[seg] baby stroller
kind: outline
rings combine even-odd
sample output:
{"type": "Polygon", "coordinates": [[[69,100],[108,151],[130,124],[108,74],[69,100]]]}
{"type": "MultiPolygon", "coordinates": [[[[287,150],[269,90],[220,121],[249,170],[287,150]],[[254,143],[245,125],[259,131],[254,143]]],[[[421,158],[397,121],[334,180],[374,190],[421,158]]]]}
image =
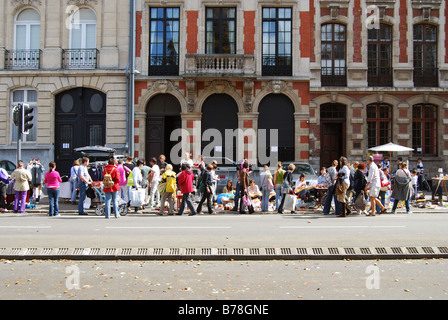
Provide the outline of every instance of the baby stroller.
{"type": "MultiPolygon", "coordinates": [[[[98,199],[98,204],[95,210],[95,214],[99,216],[105,215],[105,201],[106,199],[104,190],[103,192],[103,187],[102,183],[96,183],[91,185],[94,190],[96,195],[98,199]]],[[[118,208],[120,216],[124,216],[128,213],[127,203],[120,198],[122,197],[118,197],[117,200],[118,204],[118,208]]],[[[113,212],[113,208],[111,208],[111,212],[113,212]]],[[[111,205],[112,207],[112,203],[111,201],[111,205]]]]}

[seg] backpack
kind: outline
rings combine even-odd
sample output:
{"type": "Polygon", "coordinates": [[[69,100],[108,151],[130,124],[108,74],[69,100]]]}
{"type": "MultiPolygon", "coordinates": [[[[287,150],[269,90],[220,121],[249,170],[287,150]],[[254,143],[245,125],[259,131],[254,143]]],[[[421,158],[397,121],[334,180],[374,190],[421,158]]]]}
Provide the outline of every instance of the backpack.
{"type": "Polygon", "coordinates": [[[111,175],[115,168],[113,168],[109,174],[105,169],[105,174],[103,180],[103,186],[107,188],[111,188],[113,187],[115,183],[111,175]]]}

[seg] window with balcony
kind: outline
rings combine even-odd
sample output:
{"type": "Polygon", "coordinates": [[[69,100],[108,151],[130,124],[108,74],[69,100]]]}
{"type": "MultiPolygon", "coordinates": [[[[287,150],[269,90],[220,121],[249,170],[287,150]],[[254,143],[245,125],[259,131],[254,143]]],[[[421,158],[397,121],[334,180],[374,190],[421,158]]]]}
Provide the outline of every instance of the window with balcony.
{"type": "Polygon", "coordinates": [[[292,76],[292,8],[263,8],[262,13],[262,74],[265,76],[292,76]]]}
{"type": "Polygon", "coordinates": [[[206,54],[236,54],[236,8],[206,8],[206,54]]]}
{"type": "Polygon", "coordinates": [[[389,87],[393,86],[392,57],[392,27],[385,24],[381,24],[379,29],[368,29],[368,86],[378,86],[389,87]]]}
{"type": "Polygon", "coordinates": [[[322,86],[347,86],[346,65],[346,27],[340,24],[332,23],[322,25],[321,30],[321,82],[322,86]]]}
{"type": "Polygon", "coordinates": [[[412,142],[414,153],[422,154],[427,155],[437,155],[437,108],[435,105],[427,104],[419,104],[413,106],[412,135],[412,142]]]}
{"type": "MultiPolygon", "coordinates": [[[[12,105],[13,107],[19,104],[27,104],[31,106],[29,107],[34,107],[34,113],[32,114],[34,117],[32,121],[34,125],[29,131],[29,134],[24,134],[22,138],[24,142],[35,142],[37,135],[37,91],[33,89],[20,89],[12,92],[11,96],[12,105]]],[[[11,108],[11,132],[12,142],[17,141],[18,128],[14,125],[13,118],[13,108],[11,108]]]]}
{"type": "Polygon", "coordinates": [[[15,32],[14,39],[14,51],[6,51],[6,69],[38,69],[40,66],[40,15],[35,9],[25,9],[18,14],[15,20],[14,31],[15,32]]]}
{"type": "Polygon", "coordinates": [[[375,103],[367,106],[367,144],[368,148],[371,148],[389,143],[392,141],[392,107],[387,104],[375,103]]]}
{"type": "Polygon", "coordinates": [[[63,66],[68,69],[93,69],[97,68],[98,62],[98,51],[96,47],[97,27],[97,20],[95,12],[93,10],[86,8],[82,8],[75,11],[70,17],[70,28],[69,50],[63,50],[63,66]]]}
{"type": "Polygon", "coordinates": [[[420,24],[414,26],[414,85],[417,87],[438,87],[437,51],[437,27],[429,24],[420,24]]]}
{"type": "Polygon", "coordinates": [[[180,8],[150,8],[150,30],[149,75],[179,75],[179,26],[180,8]]]}

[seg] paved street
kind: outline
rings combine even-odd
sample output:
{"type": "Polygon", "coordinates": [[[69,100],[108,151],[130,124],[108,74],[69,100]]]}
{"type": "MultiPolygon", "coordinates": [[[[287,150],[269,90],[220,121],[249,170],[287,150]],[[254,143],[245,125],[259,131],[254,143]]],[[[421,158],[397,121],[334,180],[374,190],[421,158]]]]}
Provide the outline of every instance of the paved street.
{"type": "MultiPolygon", "coordinates": [[[[197,300],[259,300],[303,300],[354,299],[359,300],[392,299],[397,300],[414,299],[448,299],[448,260],[423,260],[387,261],[217,261],[157,261],[153,262],[129,261],[112,262],[88,261],[0,261],[0,300],[34,299],[45,300],[51,299],[72,300],[80,299],[87,300],[94,299],[101,300],[126,299],[197,300]]],[[[165,309],[164,317],[173,318],[175,311],[172,307],[165,309]]]]}

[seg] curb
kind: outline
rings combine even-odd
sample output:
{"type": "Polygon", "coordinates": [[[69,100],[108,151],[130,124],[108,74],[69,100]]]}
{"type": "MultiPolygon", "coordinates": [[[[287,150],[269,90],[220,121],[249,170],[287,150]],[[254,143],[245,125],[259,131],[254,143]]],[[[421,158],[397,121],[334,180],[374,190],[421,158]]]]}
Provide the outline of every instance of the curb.
{"type": "Polygon", "coordinates": [[[102,261],[119,260],[151,260],[155,261],[172,260],[210,260],[214,261],[253,260],[371,260],[434,259],[448,259],[448,246],[434,247],[426,247],[373,247],[359,248],[349,247],[343,248],[339,247],[329,248],[318,247],[308,248],[0,248],[0,259],[11,260],[95,260],[102,261]]]}

